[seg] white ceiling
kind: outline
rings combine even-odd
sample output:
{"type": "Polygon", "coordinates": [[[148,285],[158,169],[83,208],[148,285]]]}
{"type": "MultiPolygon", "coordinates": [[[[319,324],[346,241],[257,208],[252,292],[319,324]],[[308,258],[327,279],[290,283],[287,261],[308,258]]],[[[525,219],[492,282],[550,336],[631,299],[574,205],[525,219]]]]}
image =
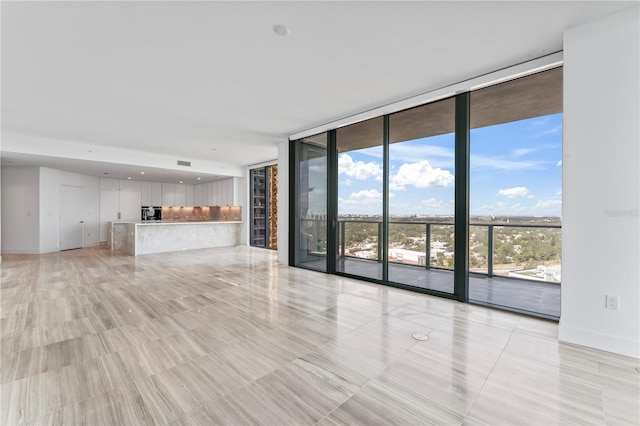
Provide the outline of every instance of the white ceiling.
{"type": "MultiPolygon", "coordinates": [[[[293,133],[561,50],[563,30],[635,5],[638,1],[458,2],[295,2],[186,2],[92,2],[2,2],[2,164],[39,164],[44,157],[35,156],[28,138],[49,140],[52,147],[59,141],[151,153],[185,160],[219,162],[239,167],[276,159],[278,146],[293,133]],[[272,29],[279,23],[290,28],[289,36],[277,36],[272,29]]],[[[76,172],[74,164],[63,158],[76,158],[82,172],[102,175],[109,162],[99,167],[71,151],[61,149],[59,154],[47,154],[49,167],[63,167],[76,172]]],[[[131,163],[117,174],[140,173],[131,163]]]]}

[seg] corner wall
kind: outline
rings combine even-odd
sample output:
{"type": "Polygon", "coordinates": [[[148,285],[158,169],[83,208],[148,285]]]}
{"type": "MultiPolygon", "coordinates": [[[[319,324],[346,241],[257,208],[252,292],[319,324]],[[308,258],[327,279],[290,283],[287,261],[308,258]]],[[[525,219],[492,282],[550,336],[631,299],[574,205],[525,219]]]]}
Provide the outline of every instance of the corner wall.
{"type": "Polygon", "coordinates": [[[2,236],[1,247],[2,253],[40,254],[39,239],[39,169],[35,167],[2,167],[1,208],[1,220],[2,236]]]}
{"type": "Polygon", "coordinates": [[[290,177],[289,164],[289,141],[278,144],[278,236],[278,263],[288,265],[289,247],[289,181],[290,177]]]}
{"type": "Polygon", "coordinates": [[[564,37],[563,212],[563,244],[562,299],[559,338],[564,341],[640,358],[640,146],[640,8],[636,6],[625,11],[566,31],[564,37]],[[605,309],[605,295],[619,296],[619,310],[605,309]]]}
{"type": "MultiPolygon", "coordinates": [[[[240,237],[240,245],[249,245],[248,239],[249,231],[249,211],[247,182],[249,177],[233,177],[233,205],[237,205],[242,206],[242,221],[240,237]]],[[[246,172],[248,176],[248,169],[246,172]]]]}

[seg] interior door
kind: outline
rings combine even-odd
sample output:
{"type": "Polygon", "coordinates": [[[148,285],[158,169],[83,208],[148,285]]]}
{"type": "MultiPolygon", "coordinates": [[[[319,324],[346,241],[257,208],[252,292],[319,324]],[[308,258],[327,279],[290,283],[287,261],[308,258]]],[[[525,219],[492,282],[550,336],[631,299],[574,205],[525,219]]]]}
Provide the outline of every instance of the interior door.
{"type": "Polygon", "coordinates": [[[84,188],[75,186],[60,185],[60,213],[59,222],[60,244],[60,250],[66,250],[80,248],[84,247],[84,188]]]}

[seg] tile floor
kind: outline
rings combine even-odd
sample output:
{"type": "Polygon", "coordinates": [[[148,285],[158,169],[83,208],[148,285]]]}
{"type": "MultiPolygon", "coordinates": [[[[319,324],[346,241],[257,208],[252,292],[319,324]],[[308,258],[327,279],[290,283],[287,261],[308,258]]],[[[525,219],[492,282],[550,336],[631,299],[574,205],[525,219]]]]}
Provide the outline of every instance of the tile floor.
{"type": "Polygon", "coordinates": [[[116,255],[102,247],[37,256],[3,255],[1,279],[1,424],[71,425],[214,424],[312,425],[467,424],[507,425],[522,424],[640,424],[640,360],[557,342],[557,323],[277,264],[274,251],[242,247],[158,254],[135,257],[116,255]],[[425,333],[429,340],[413,340],[412,333],[425,333]]]}

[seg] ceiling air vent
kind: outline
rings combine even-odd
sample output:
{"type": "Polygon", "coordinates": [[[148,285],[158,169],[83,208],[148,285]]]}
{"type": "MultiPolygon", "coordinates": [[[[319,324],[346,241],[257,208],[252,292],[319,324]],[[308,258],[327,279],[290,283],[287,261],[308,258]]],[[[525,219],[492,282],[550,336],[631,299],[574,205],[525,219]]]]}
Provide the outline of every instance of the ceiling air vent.
{"type": "Polygon", "coordinates": [[[184,166],[191,167],[191,162],[189,161],[184,161],[178,160],[177,163],[180,166],[184,166]]]}

